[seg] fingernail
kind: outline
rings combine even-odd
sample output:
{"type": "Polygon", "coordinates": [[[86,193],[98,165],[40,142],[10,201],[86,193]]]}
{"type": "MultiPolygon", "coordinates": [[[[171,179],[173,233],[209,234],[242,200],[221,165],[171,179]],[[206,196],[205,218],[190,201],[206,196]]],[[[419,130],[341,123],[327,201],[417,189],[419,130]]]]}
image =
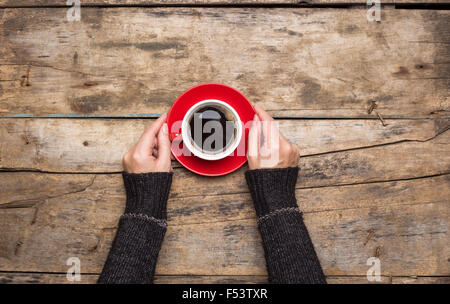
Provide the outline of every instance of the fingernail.
{"type": "Polygon", "coordinates": [[[168,127],[167,123],[164,123],[163,126],[163,133],[167,135],[169,132],[168,131],[168,127]]]}

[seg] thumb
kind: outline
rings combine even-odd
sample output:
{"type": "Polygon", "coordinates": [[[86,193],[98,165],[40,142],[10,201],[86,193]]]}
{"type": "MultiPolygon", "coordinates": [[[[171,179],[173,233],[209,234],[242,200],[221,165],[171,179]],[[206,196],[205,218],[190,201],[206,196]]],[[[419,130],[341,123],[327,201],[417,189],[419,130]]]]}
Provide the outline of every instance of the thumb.
{"type": "Polygon", "coordinates": [[[170,143],[168,128],[167,123],[164,123],[158,134],[157,140],[158,142],[158,160],[162,160],[161,161],[170,163],[171,159],[171,141],[170,143]]]}

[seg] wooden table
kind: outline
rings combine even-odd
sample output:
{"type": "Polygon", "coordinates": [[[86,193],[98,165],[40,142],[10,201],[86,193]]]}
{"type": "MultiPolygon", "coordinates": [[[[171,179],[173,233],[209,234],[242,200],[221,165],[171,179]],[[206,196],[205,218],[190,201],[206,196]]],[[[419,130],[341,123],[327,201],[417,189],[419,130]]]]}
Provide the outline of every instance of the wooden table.
{"type": "MultiPolygon", "coordinates": [[[[450,14],[447,0],[403,0],[384,4],[380,22],[368,22],[366,2],[359,0],[310,0],[296,6],[297,1],[269,0],[82,0],[81,22],[66,21],[65,0],[0,0],[0,282],[66,283],[67,259],[75,256],[81,260],[82,283],[95,282],[102,268],[124,207],[121,158],[153,118],[167,111],[180,93],[199,83],[218,82],[234,86],[278,119],[281,131],[300,149],[302,156],[296,196],[329,283],[367,283],[368,258],[377,256],[381,260],[382,283],[449,282],[450,136],[450,14]],[[414,3],[434,3],[431,8],[414,3]]],[[[267,282],[264,256],[253,207],[244,178],[245,167],[225,177],[209,178],[194,175],[174,162],[174,180],[168,205],[168,229],[157,265],[156,283],[267,282]]]]}

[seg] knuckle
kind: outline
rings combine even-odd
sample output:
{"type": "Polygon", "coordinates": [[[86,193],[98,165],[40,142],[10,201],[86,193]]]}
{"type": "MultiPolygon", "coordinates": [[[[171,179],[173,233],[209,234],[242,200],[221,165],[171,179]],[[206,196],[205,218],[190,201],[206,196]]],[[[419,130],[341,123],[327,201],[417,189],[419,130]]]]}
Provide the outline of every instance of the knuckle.
{"type": "Polygon", "coordinates": [[[247,157],[248,161],[253,163],[257,162],[259,158],[258,157],[257,155],[253,155],[247,154],[247,157]]]}
{"type": "Polygon", "coordinates": [[[140,154],[138,153],[133,153],[131,156],[131,160],[135,162],[139,162],[142,158],[140,154]]]}
{"type": "Polygon", "coordinates": [[[128,152],[124,154],[122,158],[123,163],[127,163],[129,160],[129,152],[128,152]]]}
{"type": "Polygon", "coordinates": [[[294,149],[292,145],[291,144],[287,144],[284,149],[285,149],[285,152],[289,154],[293,153],[294,151],[294,149]]]}

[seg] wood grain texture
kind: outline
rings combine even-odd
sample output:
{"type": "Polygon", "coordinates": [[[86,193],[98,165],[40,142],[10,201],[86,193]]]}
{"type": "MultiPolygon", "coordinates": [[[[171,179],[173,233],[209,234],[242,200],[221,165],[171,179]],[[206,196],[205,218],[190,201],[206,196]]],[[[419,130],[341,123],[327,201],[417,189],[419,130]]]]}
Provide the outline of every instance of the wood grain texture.
{"type": "MultiPolygon", "coordinates": [[[[68,281],[65,274],[60,274],[56,273],[52,274],[34,273],[4,273],[0,272],[0,284],[94,284],[97,282],[99,275],[95,274],[81,274],[81,281],[75,282],[68,281]]],[[[156,275],[154,279],[154,284],[250,284],[267,283],[267,276],[164,276],[156,275]]],[[[331,279],[332,283],[336,279],[331,279]]]]}
{"type": "MultiPolygon", "coordinates": [[[[196,5],[200,6],[215,5],[229,6],[244,5],[250,5],[254,6],[263,5],[299,5],[303,6],[316,5],[352,4],[362,4],[366,5],[366,1],[360,0],[277,0],[81,0],[81,6],[146,6],[144,5],[153,6],[178,5],[181,6],[196,5]]],[[[66,2],[59,0],[0,0],[0,7],[20,7],[24,6],[31,7],[54,6],[64,6],[66,2]]],[[[388,0],[381,3],[385,4],[407,4],[421,3],[433,4],[431,3],[444,4],[449,3],[449,0],[388,0]]]]}
{"type": "Polygon", "coordinates": [[[449,57],[448,45],[449,11],[383,9],[382,23],[367,22],[366,9],[216,8],[97,8],[83,8],[82,21],[73,23],[65,21],[66,8],[1,9],[0,33],[0,116],[104,116],[153,115],[166,112],[177,97],[185,90],[199,83],[212,82],[226,83],[240,90],[253,102],[258,102],[273,115],[279,117],[376,117],[375,111],[368,115],[368,106],[376,100],[378,112],[384,117],[429,117],[449,114],[449,57]]]}
{"type": "Polygon", "coordinates": [[[447,277],[396,277],[392,278],[392,283],[397,284],[450,284],[450,276],[445,276],[447,277]]]}
{"type": "MultiPolygon", "coordinates": [[[[80,282],[72,282],[67,280],[65,274],[31,273],[5,273],[0,272],[0,284],[96,284],[99,275],[91,274],[82,274],[80,282]]],[[[154,284],[245,284],[250,284],[267,283],[267,276],[155,276],[154,284]]],[[[443,277],[381,277],[381,282],[370,282],[363,276],[336,276],[332,277],[327,277],[327,284],[359,284],[376,283],[387,284],[391,283],[396,284],[449,284],[450,280],[449,276],[443,277]]]]}
{"type": "MultiPolygon", "coordinates": [[[[293,4],[292,0],[124,0],[85,0],[83,5],[100,6],[82,9],[82,22],[66,22],[66,8],[0,9],[0,117],[50,117],[58,119],[0,119],[0,171],[0,196],[0,283],[67,283],[65,276],[67,257],[80,257],[84,283],[95,283],[108,253],[125,200],[121,171],[121,157],[134,143],[151,119],[73,119],[83,117],[153,117],[168,110],[178,95],[193,85],[206,82],[221,82],[235,87],[279,118],[280,130],[301,150],[301,169],[296,189],[296,196],[329,283],[366,283],[367,259],[376,255],[381,261],[383,283],[449,283],[450,138],[449,127],[450,91],[449,12],[442,10],[397,10],[387,7],[382,10],[382,23],[367,23],[365,9],[241,8],[164,8],[100,7],[121,5],[230,5],[293,4]],[[377,118],[377,112],[388,123],[384,127],[377,118]],[[374,112],[367,113],[373,101],[377,106],[374,112]],[[283,118],[316,118],[309,120],[292,120],[283,118]]],[[[168,205],[168,229],[157,265],[155,283],[265,283],[267,279],[264,256],[253,207],[244,177],[245,167],[227,176],[212,179],[194,175],[174,162],[175,175],[168,205]]],[[[0,7],[65,5],[57,0],[0,0],[0,7]]],[[[395,3],[450,3],[446,0],[399,0],[395,3]]],[[[310,0],[306,4],[340,4],[342,0],[310,0]]],[[[366,3],[359,0],[349,0],[344,3],[366,3]]]]}
{"type": "MultiPolygon", "coordinates": [[[[118,172],[122,170],[122,157],[134,144],[151,121],[135,119],[126,120],[80,119],[0,119],[0,169],[33,170],[60,172],[118,172]]],[[[448,164],[448,143],[434,145],[429,141],[449,128],[450,120],[441,118],[432,120],[387,120],[388,125],[384,126],[377,120],[279,120],[279,129],[290,141],[296,145],[303,156],[311,156],[304,161],[311,165],[318,160],[325,163],[330,159],[345,158],[351,162],[362,162],[356,159],[349,160],[350,156],[361,157],[374,154],[370,151],[386,151],[385,160],[366,160],[370,163],[399,159],[400,154],[395,155],[398,147],[405,147],[405,153],[410,150],[417,150],[418,155],[423,152],[423,160],[431,163],[422,169],[429,170],[434,162],[438,165],[448,164]],[[322,157],[318,155],[337,151],[343,152],[322,157]],[[355,149],[372,148],[365,151],[344,151],[355,149]],[[391,147],[381,146],[394,143],[398,145],[391,147]],[[438,159],[435,155],[442,155],[438,159]]],[[[366,168],[368,164],[361,164],[362,168],[366,168]]],[[[392,169],[396,171],[396,165],[392,164],[392,169]]],[[[421,162],[412,158],[412,162],[421,162]]],[[[173,166],[179,166],[175,161],[173,166]]],[[[441,169],[448,169],[447,165],[441,169]]]]}
{"type": "MultiPolygon", "coordinates": [[[[382,263],[382,274],[386,276],[446,276],[449,270],[448,227],[450,187],[449,174],[441,176],[401,181],[303,189],[298,189],[296,194],[312,239],[325,272],[329,276],[365,276],[367,270],[366,261],[370,256],[378,256],[382,263]]],[[[2,233],[0,237],[0,271],[43,272],[66,272],[65,262],[68,257],[78,256],[82,263],[82,273],[99,273],[109,250],[117,225],[118,219],[124,208],[124,196],[121,177],[115,174],[99,175],[49,174],[12,172],[1,174],[0,185],[1,193],[0,212],[2,233]]],[[[185,191],[181,194],[171,195],[168,205],[168,218],[169,226],[155,271],[159,275],[266,275],[265,262],[252,203],[248,192],[232,194],[191,196],[191,192],[185,191]]],[[[180,184],[174,183],[175,193],[180,184]]],[[[176,174],[174,181],[181,182],[176,174]]]]}
{"type": "MultiPolygon", "coordinates": [[[[44,273],[10,273],[0,272],[0,284],[95,284],[99,275],[91,274],[82,274],[80,282],[71,282],[66,279],[66,275],[56,273],[52,274],[44,273]]],[[[267,276],[155,276],[155,284],[204,284],[208,283],[225,284],[250,284],[267,283],[267,276]]],[[[381,277],[381,282],[377,283],[387,284],[391,283],[398,284],[449,284],[450,277],[381,277]]],[[[372,283],[367,281],[366,277],[340,276],[342,277],[327,277],[327,284],[359,284],[372,283]]]]}

